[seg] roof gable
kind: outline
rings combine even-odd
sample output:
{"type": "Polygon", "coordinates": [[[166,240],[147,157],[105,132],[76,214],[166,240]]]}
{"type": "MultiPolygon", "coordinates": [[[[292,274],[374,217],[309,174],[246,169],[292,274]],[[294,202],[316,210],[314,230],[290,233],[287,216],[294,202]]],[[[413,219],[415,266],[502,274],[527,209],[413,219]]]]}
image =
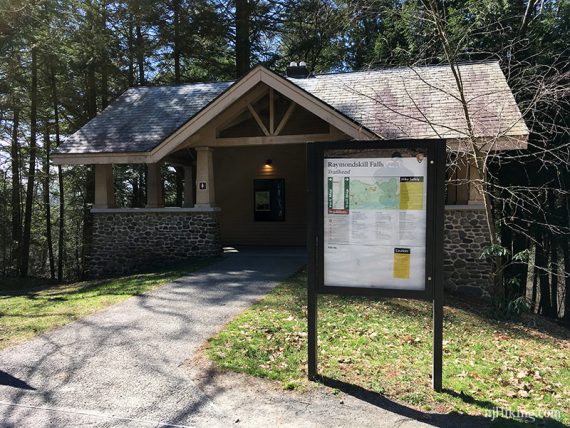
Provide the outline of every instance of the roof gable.
{"type": "Polygon", "coordinates": [[[374,139],[375,134],[308,92],[304,90],[287,79],[273,72],[262,66],[258,66],[240,79],[201,110],[150,152],[150,162],[156,162],[171,152],[241,97],[250,91],[259,83],[263,83],[284,95],[297,104],[324,120],[333,124],[339,130],[354,139],[374,139]]]}
{"type": "MultiPolygon", "coordinates": [[[[315,78],[287,79],[259,65],[237,82],[198,83],[166,86],[130,88],[105,110],[69,138],[54,152],[56,161],[58,155],[113,154],[140,154],[156,162],[204,125],[213,114],[217,114],[258,83],[262,81],[295,101],[324,120],[341,124],[341,130],[356,139],[381,138],[391,139],[430,138],[460,139],[466,137],[466,126],[454,79],[449,66],[432,66],[320,75],[315,78]]],[[[528,131],[498,63],[461,64],[460,68],[476,135],[481,137],[516,136],[528,136],[528,131]]]]}

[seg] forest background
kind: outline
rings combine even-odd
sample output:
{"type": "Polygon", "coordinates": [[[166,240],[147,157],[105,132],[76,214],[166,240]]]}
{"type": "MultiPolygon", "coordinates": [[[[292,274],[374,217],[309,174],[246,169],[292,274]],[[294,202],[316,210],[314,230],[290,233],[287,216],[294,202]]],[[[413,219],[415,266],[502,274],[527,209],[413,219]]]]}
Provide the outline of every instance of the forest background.
{"type": "MultiPolygon", "coordinates": [[[[31,276],[67,281],[85,277],[89,238],[89,211],[94,197],[92,168],[88,166],[61,167],[50,164],[49,152],[101,111],[130,86],[168,84],[236,79],[258,63],[282,73],[290,61],[304,61],[314,73],[353,71],[370,68],[435,64],[455,65],[467,61],[499,61],[531,132],[528,150],[498,153],[484,157],[484,189],[490,202],[491,244],[481,257],[495,260],[497,307],[507,314],[523,307],[570,324],[570,258],[569,153],[570,1],[566,0],[233,0],[120,0],[0,0],[0,277],[31,276]]],[[[146,172],[142,164],[116,168],[115,183],[117,206],[141,206],[145,198],[146,172]]],[[[182,197],[182,172],[166,167],[163,172],[167,205],[178,205],[182,197]]]]}

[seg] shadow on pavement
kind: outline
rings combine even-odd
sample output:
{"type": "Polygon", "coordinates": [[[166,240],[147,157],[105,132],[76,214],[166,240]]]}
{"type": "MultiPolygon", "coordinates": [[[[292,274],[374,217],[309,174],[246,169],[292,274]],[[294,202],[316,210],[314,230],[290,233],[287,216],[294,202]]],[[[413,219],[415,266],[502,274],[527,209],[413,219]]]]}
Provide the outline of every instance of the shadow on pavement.
{"type": "Polygon", "coordinates": [[[8,386],[20,389],[30,390],[34,390],[36,389],[25,382],[1,370],[0,371],[0,385],[8,386]]]}

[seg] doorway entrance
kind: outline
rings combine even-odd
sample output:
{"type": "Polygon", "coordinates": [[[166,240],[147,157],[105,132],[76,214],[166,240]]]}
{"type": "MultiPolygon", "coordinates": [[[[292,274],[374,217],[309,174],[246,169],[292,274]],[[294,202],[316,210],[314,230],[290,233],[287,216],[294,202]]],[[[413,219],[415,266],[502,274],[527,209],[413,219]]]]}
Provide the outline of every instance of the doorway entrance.
{"type": "Polygon", "coordinates": [[[301,246],[306,245],[306,144],[288,144],[239,147],[227,147],[219,148],[214,152],[215,186],[220,209],[220,220],[221,240],[223,245],[301,246]],[[267,182],[266,191],[259,186],[261,182],[267,182]],[[273,205],[281,204],[282,212],[273,205]]]}

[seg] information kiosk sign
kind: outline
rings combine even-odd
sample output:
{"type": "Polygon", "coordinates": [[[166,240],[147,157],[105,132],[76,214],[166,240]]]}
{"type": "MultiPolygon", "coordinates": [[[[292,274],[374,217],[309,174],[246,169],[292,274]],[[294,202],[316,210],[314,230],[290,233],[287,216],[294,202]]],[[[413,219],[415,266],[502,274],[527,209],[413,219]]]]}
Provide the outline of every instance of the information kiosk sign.
{"type": "Polygon", "coordinates": [[[318,293],[376,295],[434,300],[434,386],[437,387],[436,359],[441,360],[441,345],[437,346],[435,339],[441,342],[441,296],[443,292],[442,273],[442,244],[445,160],[445,142],[441,140],[423,140],[419,141],[361,141],[314,143],[308,144],[309,214],[308,242],[309,254],[309,341],[314,340],[314,350],[309,346],[309,375],[316,375],[316,297],[318,293]],[[312,300],[314,300],[314,338],[311,333],[312,300]]]}

